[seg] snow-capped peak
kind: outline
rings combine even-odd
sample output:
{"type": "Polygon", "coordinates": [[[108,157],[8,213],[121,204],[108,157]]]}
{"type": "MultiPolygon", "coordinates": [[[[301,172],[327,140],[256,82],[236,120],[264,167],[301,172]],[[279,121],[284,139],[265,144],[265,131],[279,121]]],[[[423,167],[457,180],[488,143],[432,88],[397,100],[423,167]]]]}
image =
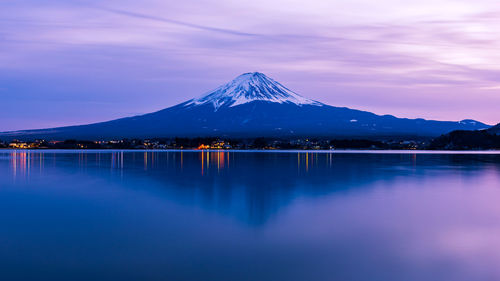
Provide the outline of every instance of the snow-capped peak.
{"type": "Polygon", "coordinates": [[[323,104],[319,102],[305,98],[290,90],[274,80],[259,72],[246,73],[239,76],[227,84],[223,85],[199,98],[193,99],[187,102],[184,106],[194,106],[208,104],[212,104],[216,111],[221,107],[232,107],[255,101],[263,101],[277,103],[282,103],[295,104],[299,106],[308,105],[322,106],[323,104]]]}

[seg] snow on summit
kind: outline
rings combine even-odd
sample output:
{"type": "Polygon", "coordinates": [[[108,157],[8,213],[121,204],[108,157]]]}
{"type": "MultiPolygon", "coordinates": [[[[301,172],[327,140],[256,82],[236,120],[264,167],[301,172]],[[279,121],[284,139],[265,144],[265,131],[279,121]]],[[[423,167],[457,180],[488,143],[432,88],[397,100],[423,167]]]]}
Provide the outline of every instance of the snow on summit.
{"type": "Polygon", "coordinates": [[[277,103],[282,103],[295,104],[299,106],[306,105],[311,105],[322,106],[323,104],[319,102],[305,98],[285,87],[281,84],[261,73],[257,72],[246,73],[239,76],[227,84],[223,85],[199,98],[193,99],[187,102],[184,106],[194,106],[208,104],[212,104],[216,111],[221,107],[231,107],[255,101],[263,101],[277,103]]]}

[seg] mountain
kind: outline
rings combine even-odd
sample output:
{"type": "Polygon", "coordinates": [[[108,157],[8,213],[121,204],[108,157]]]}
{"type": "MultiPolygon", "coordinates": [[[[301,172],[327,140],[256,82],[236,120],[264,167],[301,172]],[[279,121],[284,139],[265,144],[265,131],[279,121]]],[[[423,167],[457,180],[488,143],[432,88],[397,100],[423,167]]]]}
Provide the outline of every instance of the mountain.
{"type": "Polygon", "coordinates": [[[302,136],[353,137],[409,136],[424,137],[433,137],[455,130],[473,130],[489,128],[489,126],[473,120],[465,120],[458,122],[399,118],[389,115],[378,115],[368,112],[341,107],[331,106],[303,97],[263,74],[255,72],[242,74],[232,81],[200,97],[153,113],[87,125],[62,127],[49,129],[20,131],[0,133],[0,138],[35,139],[39,138],[52,139],[103,139],[126,138],[179,137],[212,136],[225,137],[247,137],[270,136],[279,137],[302,136]]]}
{"type": "Polygon", "coordinates": [[[500,123],[496,125],[488,129],[487,128],[488,133],[495,135],[500,135],[500,123]]]}
{"type": "Polygon", "coordinates": [[[430,149],[451,150],[478,150],[493,149],[497,150],[500,149],[500,124],[498,124],[488,129],[471,131],[457,130],[443,135],[431,141],[429,147],[430,149]]]}
{"type": "Polygon", "coordinates": [[[305,98],[293,92],[274,80],[261,73],[256,72],[254,73],[246,73],[239,76],[232,81],[197,99],[192,99],[185,104],[186,107],[191,107],[205,105],[212,105],[215,112],[222,108],[232,107],[256,101],[284,104],[293,104],[298,106],[309,105],[323,106],[322,103],[305,98]]]}

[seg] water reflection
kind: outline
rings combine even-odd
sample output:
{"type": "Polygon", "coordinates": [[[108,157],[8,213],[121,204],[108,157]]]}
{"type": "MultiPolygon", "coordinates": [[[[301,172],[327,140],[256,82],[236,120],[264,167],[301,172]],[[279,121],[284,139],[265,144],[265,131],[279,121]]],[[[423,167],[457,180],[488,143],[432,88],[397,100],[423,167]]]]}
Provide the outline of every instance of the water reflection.
{"type": "Polygon", "coordinates": [[[7,154],[9,159],[12,178],[15,180],[27,180],[30,176],[31,171],[34,170],[39,171],[39,173],[42,173],[44,164],[44,154],[36,153],[29,151],[21,151],[13,150],[7,154]]]}
{"type": "Polygon", "coordinates": [[[33,170],[39,171],[40,176],[49,166],[52,173],[73,173],[111,179],[118,177],[124,186],[134,188],[148,184],[147,192],[160,192],[179,203],[197,206],[205,209],[232,216],[250,225],[260,226],[298,197],[306,196],[313,197],[363,188],[369,188],[377,181],[391,182],[403,176],[417,178],[421,178],[430,173],[450,174],[465,176],[476,176],[469,171],[496,171],[500,168],[498,155],[446,155],[420,154],[343,154],[308,152],[282,153],[243,153],[227,151],[164,152],[152,151],[136,152],[114,151],[82,151],[74,153],[54,152],[12,151],[7,153],[10,163],[10,174],[15,181],[29,181],[33,170]]]}
{"type": "Polygon", "coordinates": [[[500,188],[500,155],[348,154],[309,152],[261,153],[217,151],[173,152],[141,151],[0,151],[0,271],[4,280],[285,280],[411,280],[500,280],[500,245],[497,238],[500,233],[500,188]]]}

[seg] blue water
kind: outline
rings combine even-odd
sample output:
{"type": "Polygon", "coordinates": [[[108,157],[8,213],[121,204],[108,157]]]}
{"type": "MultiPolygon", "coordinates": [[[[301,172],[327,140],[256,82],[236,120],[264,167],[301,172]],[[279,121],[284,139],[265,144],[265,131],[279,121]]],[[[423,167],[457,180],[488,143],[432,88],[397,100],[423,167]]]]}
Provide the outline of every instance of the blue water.
{"type": "Polygon", "coordinates": [[[0,280],[319,280],[427,280],[500,280],[500,155],[492,154],[349,153],[243,152],[17,151],[0,150],[0,280]]]}

